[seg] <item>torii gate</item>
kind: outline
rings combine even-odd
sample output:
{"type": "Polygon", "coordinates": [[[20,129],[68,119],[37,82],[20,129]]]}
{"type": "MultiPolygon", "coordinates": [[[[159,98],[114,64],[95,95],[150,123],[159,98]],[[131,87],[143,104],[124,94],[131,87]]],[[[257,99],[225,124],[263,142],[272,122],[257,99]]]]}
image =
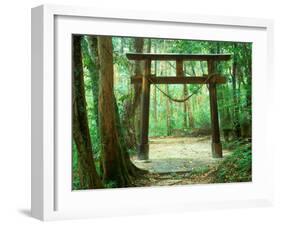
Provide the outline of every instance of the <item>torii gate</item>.
{"type": "Polygon", "coordinates": [[[143,160],[148,160],[149,154],[148,134],[149,130],[149,113],[150,91],[150,84],[208,84],[209,86],[210,107],[211,119],[212,141],[212,156],[215,158],[222,158],[222,146],[220,140],[219,121],[218,117],[217,96],[216,85],[225,83],[226,81],[225,77],[215,74],[215,62],[223,61],[227,61],[231,59],[231,54],[172,54],[138,53],[127,53],[126,55],[129,60],[142,61],[146,62],[145,63],[144,75],[136,75],[131,78],[131,83],[142,83],[141,92],[141,98],[140,143],[138,147],[138,159],[143,160]],[[151,61],[176,61],[176,76],[161,77],[151,74],[151,61]],[[199,77],[192,76],[184,77],[183,62],[185,61],[207,61],[208,65],[208,75],[204,75],[199,77]]]}

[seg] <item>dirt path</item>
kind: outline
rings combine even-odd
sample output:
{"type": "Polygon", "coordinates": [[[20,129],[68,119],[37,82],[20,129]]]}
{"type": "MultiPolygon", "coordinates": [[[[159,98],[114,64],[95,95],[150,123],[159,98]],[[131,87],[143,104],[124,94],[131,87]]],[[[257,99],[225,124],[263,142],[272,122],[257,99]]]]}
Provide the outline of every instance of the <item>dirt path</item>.
{"type": "MultiPolygon", "coordinates": [[[[206,136],[202,137],[180,137],[151,138],[150,143],[149,162],[138,161],[137,159],[133,158],[134,164],[140,168],[148,170],[150,173],[147,179],[148,181],[144,182],[143,186],[160,185],[188,184],[201,183],[209,183],[201,178],[202,181],[197,181],[198,177],[193,177],[191,176],[197,173],[206,174],[223,159],[212,158],[211,151],[211,142],[210,137],[206,136]]],[[[224,157],[231,153],[227,150],[223,150],[224,157]]]]}

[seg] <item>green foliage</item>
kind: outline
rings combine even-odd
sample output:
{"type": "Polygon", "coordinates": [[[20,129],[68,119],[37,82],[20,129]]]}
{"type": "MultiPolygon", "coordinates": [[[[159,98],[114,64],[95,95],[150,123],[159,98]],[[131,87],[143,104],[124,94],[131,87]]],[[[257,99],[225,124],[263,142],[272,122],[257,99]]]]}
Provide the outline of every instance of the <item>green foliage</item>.
{"type": "Polygon", "coordinates": [[[196,112],[195,119],[196,124],[198,128],[209,128],[210,126],[210,111],[209,104],[206,104],[203,108],[203,105],[201,110],[200,108],[200,110],[196,112]]]}
{"type": "Polygon", "coordinates": [[[230,156],[226,157],[219,166],[214,175],[214,182],[218,183],[233,182],[248,182],[252,180],[252,155],[251,146],[248,144],[237,147],[230,156]]]}
{"type": "MultiPolygon", "coordinates": [[[[251,43],[245,43],[221,42],[207,41],[177,40],[151,39],[151,51],[158,53],[168,52],[175,53],[191,53],[195,54],[222,53],[228,53],[233,54],[232,60],[228,62],[223,62],[217,65],[217,71],[227,77],[227,84],[218,86],[218,103],[220,119],[223,128],[231,128],[238,124],[246,123],[251,124],[251,103],[249,103],[251,92],[250,69],[251,61],[251,43]],[[236,89],[234,93],[233,88],[233,63],[234,59],[238,65],[238,74],[236,80],[236,89]],[[238,106],[234,99],[234,95],[239,99],[238,106]],[[235,117],[238,115],[238,123],[235,117]]],[[[191,130],[191,128],[184,128],[183,123],[184,117],[188,119],[189,115],[183,112],[183,104],[170,102],[170,115],[168,120],[167,98],[157,90],[156,93],[156,104],[154,104],[155,98],[155,93],[151,91],[150,109],[150,125],[149,132],[150,136],[166,136],[168,130],[167,126],[170,125],[170,130],[179,129],[186,132],[191,130]],[[157,115],[157,120],[153,119],[153,115],[157,115]]],[[[125,55],[126,52],[135,52],[133,45],[134,41],[133,38],[123,38],[113,37],[114,61],[116,75],[115,92],[120,113],[122,117],[125,109],[124,104],[128,98],[132,98],[133,90],[129,83],[130,78],[134,72],[134,62],[128,60],[125,55]]],[[[200,85],[193,84],[188,86],[189,94],[194,93],[194,96],[189,100],[193,117],[195,121],[195,128],[210,128],[209,90],[205,86],[200,89],[200,85]]],[[[156,76],[175,75],[175,62],[156,62],[152,62],[152,72],[158,74],[156,76]]],[[[207,66],[206,62],[185,62],[184,67],[187,76],[193,75],[200,76],[207,73],[207,66]]],[[[169,92],[171,96],[178,99],[182,99],[183,95],[182,85],[169,85],[169,92]]],[[[146,51],[149,41],[145,39],[144,53],[146,51]]],[[[162,90],[166,90],[164,85],[158,85],[162,90]]]]}
{"type": "Polygon", "coordinates": [[[72,184],[72,189],[75,190],[79,189],[81,188],[80,184],[78,168],[78,157],[77,148],[74,142],[73,141],[72,150],[72,179],[73,177],[72,184]]]}
{"type": "Polygon", "coordinates": [[[223,149],[231,150],[235,150],[236,149],[242,145],[243,145],[244,141],[242,140],[236,139],[228,142],[224,141],[223,140],[222,145],[223,149]]]}
{"type": "MultiPolygon", "coordinates": [[[[233,130],[244,125],[251,125],[252,112],[251,111],[251,102],[252,44],[248,43],[184,40],[175,40],[153,39],[149,41],[145,38],[143,53],[148,51],[148,45],[151,44],[150,51],[156,53],[187,53],[194,54],[227,53],[232,54],[232,59],[227,62],[222,62],[216,65],[217,72],[225,76],[227,81],[226,84],[217,86],[219,118],[221,127],[233,130]],[[233,66],[234,62],[237,66],[235,75],[233,66]]],[[[190,107],[189,111],[184,112],[184,104],[180,103],[168,102],[166,97],[158,90],[154,91],[154,87],[151,85],[150,100],[150,113],[149,136],[167,136],[167,130],[180,130],[185,134],[192,134],[193,131],[210,129],[210,114],[209,91],[205,84],[201,89],[201,85],[192,84],[187,86],[188,94],[194,94],[189,100],[190,107]],[[192,115],[195,129],[190,127],[189,120],[192,115]],[[183,123],[185,118],[187,122],[187,128],[183,123]]],[[[112,37],[113,51],[114,73],[114,92],[120,116],[124,119],[127,100],[132,100],[134,96],[134,86],[130,84],[130,79],[134,74],[135,62],[127,60],[126,53],[131,52],[135,52],[134,45],[134,38],[120,37],[112,37]]],[[[92,61],[87,40],[83,37],[81,45],[82,49],[84,78],[87,107],[88,120],[96,167],[99,175],[101,176],[100,161],[101,146],[99,136],[98,116],[97,113],[98,79],[93,80],[93,73],[98,72],[98,67],[92,61]]],[[[237,139],[235,142],[227,143],[223,143],[225,149],[234,149],[233,154],[223,161],[217,172],[217,182],[247,181],[251,180],[251,148],[240,143],[237,139]]],[[[201,76],[208,71],[206,62],[184,62],[184,71],[187,76],[201,76]]],[[[175,62],[152,62],[152,73],[156,72],[157,76],[162,76],[175,75],[175,62]]],[[[79,181],[78,157],[75,145],[73,145],[73,188],[77,190],[80,186],[79,181]]],[[[182,85],[169,85],[169,93],[173,98],[181,99],[185,96],[182,85]]],[[[194,173],[203,174],[209,168],[203,168],[194,173]]],[[[104,186],[109,187],[115,187],[115,183],[109,182],[104,186]]],[[[128,151],[133,156],[136,152],[135,147],[128,151]]],[[[166,87],[163,84],[158,86],[164,91],[166,87]]],[[[126,130],[123,125],[120,125],[120,131],[126,130]]]]}

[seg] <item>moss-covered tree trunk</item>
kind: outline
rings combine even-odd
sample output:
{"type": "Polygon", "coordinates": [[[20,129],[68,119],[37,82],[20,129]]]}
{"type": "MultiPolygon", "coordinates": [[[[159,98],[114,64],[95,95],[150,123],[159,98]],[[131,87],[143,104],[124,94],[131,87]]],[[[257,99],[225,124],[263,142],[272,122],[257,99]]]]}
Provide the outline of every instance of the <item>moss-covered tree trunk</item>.
{"type": "Polygon", "coordinates": [[[75,143],[77,147],[78,155],[79,175],[81,188],[87,189],[94,188],[102,188],[102,184],[95,167],[93,155],[92,146],[89,130],[87,113],[86,106],[85,92],[83,70],[82,64],[81,43],[81,36],[76,36],[76,34],[73,38],[73,108],[73,136],[75,143]]]}

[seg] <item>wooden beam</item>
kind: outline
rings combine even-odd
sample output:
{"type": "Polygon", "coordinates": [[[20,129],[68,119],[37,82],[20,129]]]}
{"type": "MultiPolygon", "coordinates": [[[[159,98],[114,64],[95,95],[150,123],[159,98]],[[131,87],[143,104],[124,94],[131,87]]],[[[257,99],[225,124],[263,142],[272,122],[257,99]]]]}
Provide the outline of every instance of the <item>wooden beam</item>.
{"type": "Polygon", "coordinates": [[[173,54],[171,53],[167,54],[147,53],[127,53],[126,55],[129,60],[152,60],[171,61],[175,61],[179,60],[184,61],[207,61],[211,60],[216,61],[227,61],[231,59],[231,54],[173,54]]]}
{"type": "Polygon", "coordinates": [[[148,160],[149,156],[149,146],[148,142],[149,124],[149,117],[150,87],[148,77],[151,73],[151,62],[152,61],[148,60],[145,63],[145,72],[143,76],[141,78],[142,85],[141,96],[141,107],[140,128],[140,143],[138,147],[138,159],[141,160],[148,160]]]}
{"type": "MultiPolygon", "coordinates": [[[[173,76],[165,77],[157,77],[149,76],[149,82],[152,84],[205,84],[214,83],[221,84],[226,83],[226,78],[222,76],[218,75],[213,75],[208,81],[207,78],[209,77],[205,76],[195,77],[177,77],[173,76]]],[[[142,83],[142,76],[136,76],[131,78],[131,83],[133,84],[138,83],[142,83]]]]}
{"type": "Polygon", "coordinates": [[[179,77],[180,77],[184,76],[183,67],[183,61],[181,60],[177,60],[176,63],[176,76],[179,77]]]}
{"type": "MultiPolygon", "coordinates": [[[[218,115],[217,96],[216,83],[210,83],[209,86],[210,107],[211,117],[212,140],[212,156],[215,158],[222,158],[222,146],[220,140],[219,120],[218,115]]],[[[214,61],[208,61],[208,73],[211,74],[215,72],[215,66],[214,61]]]]}

